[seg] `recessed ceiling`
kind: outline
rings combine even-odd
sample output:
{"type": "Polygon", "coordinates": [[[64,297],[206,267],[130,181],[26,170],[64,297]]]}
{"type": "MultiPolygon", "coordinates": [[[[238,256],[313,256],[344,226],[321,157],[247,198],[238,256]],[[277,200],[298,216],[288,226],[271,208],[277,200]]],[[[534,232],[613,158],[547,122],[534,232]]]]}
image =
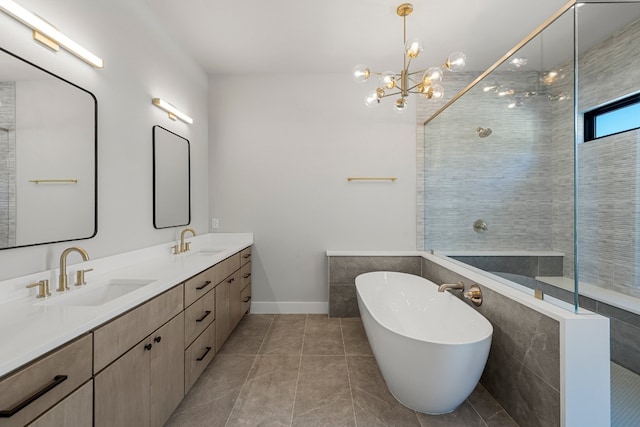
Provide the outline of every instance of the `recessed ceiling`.
{"type": "MultiPolygon", "coordinates": [[[[387,0],[320,0],[247,0],[239,2],[212,0],[143,0],[166,30],[186,49],[208,74],[317,73],[350,73],[355,64],[364,63],[377,71],[398,70],[402,67],[403,21],[396,13],[398,3],[387,0]]],[[[418,37],[426,47],[415,66],[422,68],[441,64],[452,51],[465,51],[469,70],[483,71],[565,4],[565,0],[490,0],[480,1],[458,0],[436,1],[413,0],[414,11],[407,19],[407,35],[409,39],[418,37]]]]}

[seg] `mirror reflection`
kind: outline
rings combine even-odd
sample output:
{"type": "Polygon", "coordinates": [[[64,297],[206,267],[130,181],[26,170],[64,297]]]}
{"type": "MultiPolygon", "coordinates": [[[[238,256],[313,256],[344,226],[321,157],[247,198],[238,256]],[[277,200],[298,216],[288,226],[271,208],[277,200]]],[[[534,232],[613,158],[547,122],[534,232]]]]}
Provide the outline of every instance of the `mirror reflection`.
{"type": "Polygon", "coordinates": [[[91,93],[63,79],[0,48],[0,249],[90,238],[95,235],[97,226],[96,215],[97,188],[96,183],[97,101],[91,93]]]}
{"type": "Polygon", "coordinates": [[[154,227],[159,229],[164,228],[189,225],[190,221],[190,146],[188,140],[156,124],[153,128],[153,171],[154,227]]]}

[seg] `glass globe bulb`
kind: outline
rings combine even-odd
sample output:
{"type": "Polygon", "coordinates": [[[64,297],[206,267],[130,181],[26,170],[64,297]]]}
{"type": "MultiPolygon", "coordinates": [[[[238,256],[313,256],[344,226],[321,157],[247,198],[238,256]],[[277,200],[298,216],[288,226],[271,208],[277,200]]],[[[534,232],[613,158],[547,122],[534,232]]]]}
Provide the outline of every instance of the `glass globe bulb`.
{"type": "Polygon", "coordinates": [[[354,67],[353,72],[353,78],[356,82],[361,83],[362,83],[368,80],[371,74],[370,69],[366,66],[362,64],[359,64],[354,67]]]}
{"type": "Polygon", "coordinates": [[[423,75],[422,82],[425,86],[442,81],[443,71],[438,67],[432,67],[428,69],[423,75]]]}
{"type": "Polygon", "coordinates": [[[394,72],[390,71],[386,71],[381,74],[380,80],[381,84],[387,89],[393,89],[396,85],[396,76],[394,72]]]}
{"type": "Polygon", "coordinates": [[[407,110],[407,106],[408,106],[406,99],[404,97],[400,97],[402,98],[397,99],[394,104],[394,108],[396,112],[403,112],[407,110]]]}
{"type": "Polygon", "coordinates": [[[410,58],[416,58],[423,51],[423,47],[421,43],[418,39],[415,39],[408,41],[405,46],[405,54],[410,58]]]}
{"type": "Polygon", "coordinates": [[[372,108],[377,107],[380,102],[380,101],[375,91],[374,91],[370,93],[365,97],[365,104],[367,107],[372,108]]]}
{"type": "Polygon", "coordinates": [[[466,64],[466,55],[462,52],[455,52],[450,54],[445,64],[445,66],[449,71],[453,72],[457,72],[462,70],[466,64]]]}
{"type": "Polygon", "coordinates": [[[429,87],[425,95],[430,101],[438,101],[443,99],[444,97],[444,88],[439,84],[435,83],[429,87]]]}

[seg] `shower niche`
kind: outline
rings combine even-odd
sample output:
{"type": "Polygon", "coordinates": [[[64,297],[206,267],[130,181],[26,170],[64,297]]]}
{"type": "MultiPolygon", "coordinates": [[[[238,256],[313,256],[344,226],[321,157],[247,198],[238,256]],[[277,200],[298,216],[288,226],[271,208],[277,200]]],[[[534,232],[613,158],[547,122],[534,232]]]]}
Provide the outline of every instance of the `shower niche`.
{"type": "Polygon", "coordinates": [[[419,247],[476,267],[480,271],[533,295],[534,288],[569,304],[557,304],[578,312],[578,292],[594,301],[610,304],[621,297],[626,308],[640,315],[640,203],[638,129],[584,142],[583,119],[585,113],[614,101],[640,92],[640,2],[602,3],[569,3],[487,70],[455,76],[461,92],[440,108],[425,103],[417,110],[427,119],[424,124],[423,210],[419,228],[419,247]],[[473,224],[480,217],[486,224],[486,229],[479,233],[473,224]],[[601,295],[615,295],[610,299],[602,299],[601,295]]]}

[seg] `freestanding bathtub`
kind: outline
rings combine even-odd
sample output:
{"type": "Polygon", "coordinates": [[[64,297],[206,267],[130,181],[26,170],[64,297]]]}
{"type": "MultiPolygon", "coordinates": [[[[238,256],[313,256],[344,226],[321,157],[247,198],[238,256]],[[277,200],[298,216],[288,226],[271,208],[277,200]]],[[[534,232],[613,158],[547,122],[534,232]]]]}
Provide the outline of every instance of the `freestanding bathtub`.
{"type": "Polygon", "coordinates": [[[387,386],[396,399],[409,408],[429,414],[441,414],[453,411],[469,396],[478,382],[483,371],[488,357],[493,329],[489,321],[472,308],[447,291],[442,293],[437,291],[437,285],[423,278],[410,274],[390,272],[375,272],[359,275],[356,279],[357,299],[365,331],[387,386]]]}

